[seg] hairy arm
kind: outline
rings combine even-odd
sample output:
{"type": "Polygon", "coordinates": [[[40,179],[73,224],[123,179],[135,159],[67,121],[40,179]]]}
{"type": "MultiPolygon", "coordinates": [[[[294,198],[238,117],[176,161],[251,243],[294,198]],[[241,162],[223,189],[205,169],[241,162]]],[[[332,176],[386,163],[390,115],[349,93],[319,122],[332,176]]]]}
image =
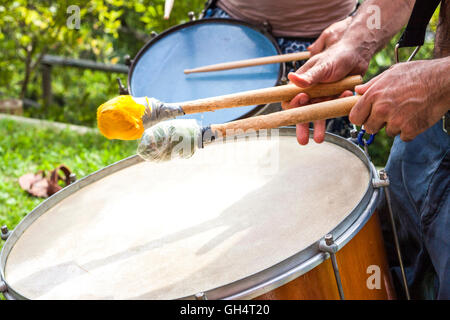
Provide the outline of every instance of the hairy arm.
{"type": "Polygon", "coordinates": [[[436,123],[449,110],[450,92],[450,79],[448,75],[450,71],[450,57],[440,58],[441,59],[415,61],[396,64],[388,70],[363,85],[356,87],[356,92],[362,96],[349,115],[350,120],[357,125],[364,125],[368,133],[376,133],[384,126],[386,126],[386,133],[391,136],[399,135],[403,141],[409,141],[436,123]]]}

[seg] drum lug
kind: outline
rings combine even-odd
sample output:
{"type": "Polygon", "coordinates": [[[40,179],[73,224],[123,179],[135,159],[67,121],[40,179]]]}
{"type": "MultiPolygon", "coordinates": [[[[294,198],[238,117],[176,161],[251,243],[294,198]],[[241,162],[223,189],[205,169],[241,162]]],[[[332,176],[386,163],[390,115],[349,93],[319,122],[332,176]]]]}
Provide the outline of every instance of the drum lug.
{"type": "Polygon", "coordinates": [[[207,300],[207,297],[205,293],[204,292],[200,292],[195,294],[195,299],[198,300],[207,300]]]}
{"type": "Polygon", "coordinates": [[[280,85],[284,85],[288,84],[289,80],[286,76],[283,75],[280,80],[280,85]]]}
{"type": "Polygon", "coordinates": [[[75,173],[71,173],[69,177],[70,181],[70,183],[74,183],[77,179],[77,177],[75,173]]]}
{"type": "Polygon", "coordinates": [[[269,34],[271,34],[272,30],[272,27],[269,21],[268,22],[267,20],[262,23],[262,27],[264,31],[265,32],[269,34]]]}
{"type": "Polygon", "coordinates": [[[338,288],[339,294],[341,300],[345,300],[342,284],[336,257],[336,253],[339,249],[333,238],[333,234],[327,234],[320,242],[319,244],[319,248],[321,251],[329,253],[330,255],[331,260],[336,282],[338,288]]]}
{"type": "Polygon", "coordinates": [[[384,169],[383,169],[379,171],[379,177],[375,178],[372,179],[372,184],[374,188],[377,188],[388,187],[390,183],[388,178],[387,174],[384,169]]]}
{"type": "Polygon", "coordinates": [[[130,67],[132,65],[133,61],[130,56],[130,54],[129,56],[128,54],[124,56],[124,62],[126,66],[130,67]]]}
{"type": "Polygon", "coordinates": [[[8,229],[6,225],[3,225],[1,228],[1,239],[5,241],[6,241],[11,233],[8,229]]]}
{"type": "Polygon", "coordinates": [[[194,21],[196,20],[195,13],[194,11],[190,11],[189,10],[188,15],[190,21],[194,21]]]}
{"type": "Polygon", "coordinates": [[[123,85],[120,78],[117,78],[118,85],[119,89],[119,95],[128,95],[129,93],[128,89],[123,85]]]}

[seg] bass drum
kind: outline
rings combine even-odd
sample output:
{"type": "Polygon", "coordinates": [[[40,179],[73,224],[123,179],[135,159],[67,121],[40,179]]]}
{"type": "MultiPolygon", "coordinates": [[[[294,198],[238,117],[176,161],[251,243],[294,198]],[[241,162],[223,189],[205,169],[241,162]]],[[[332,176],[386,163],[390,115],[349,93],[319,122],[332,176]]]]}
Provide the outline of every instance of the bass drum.
{"type": "MultiPolygon", "coordinates": [[[[158,35],[150,41],[142,48],[133,61],[128,76],[128,86],[130,94],[137,97],[146,96],[155,98],[164,102],[179,102],[222,95],[274,86],[278,84],[284,69],[284,64],[273,64],[223,71],[184,75],[184,69],[225,62],[280,54],[280,50],[272,36],[254,26],[240,21],[229,19],[207,19],[190,22],[173,27],[158,35]]],[[[248,106],[244,107],[225,109],[198,114],[187,115],[179,118],[193,118],[199,121],[204,126],[214,123],[223,123],[242,118],[251,116],[262,110],[263,106],[248,106]]]]}
{"type": "Polygon", "coordinates": [[[394,296],[377,215],[374,210],[381,191],[371,184],[377,173],[363,152],[351,142],[327,133],[324,143],[298,147],[294,129],[282,129],[278,136],[275,130],[267,137],[242,136],[224,143],[216,142],[196,152],[192,158],[162,163],[149,163],[136,156],[124,160],[102,169],[68,186],[42,203],[20,222],[6,241],[0,256],[0,290],[9,298],[48,299],[178,299],[182,298],[235,299],[339,299],[338,287],[329,254],[321,245],[327,234],[333,234],[338,269],[345,299],[388,299],[394,296]]]}

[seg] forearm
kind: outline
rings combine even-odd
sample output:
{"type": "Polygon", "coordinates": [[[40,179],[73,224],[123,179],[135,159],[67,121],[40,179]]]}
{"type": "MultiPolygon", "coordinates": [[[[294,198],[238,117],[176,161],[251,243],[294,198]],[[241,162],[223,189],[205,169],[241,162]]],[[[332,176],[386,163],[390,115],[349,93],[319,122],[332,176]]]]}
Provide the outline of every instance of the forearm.
{"type": "Polygon", "coordinates": [[[361,55],[368,60],[379,50],[385,46],[396,33],[400,31],[402,27],[406,25],[411,14],[415,0],[365,0],[353,18],[349,26],[342,39],[343,41],[352,45],[355,49],[359,50],[361,55]],[[379,22],[378,27],[376,22],[379,22]]]}

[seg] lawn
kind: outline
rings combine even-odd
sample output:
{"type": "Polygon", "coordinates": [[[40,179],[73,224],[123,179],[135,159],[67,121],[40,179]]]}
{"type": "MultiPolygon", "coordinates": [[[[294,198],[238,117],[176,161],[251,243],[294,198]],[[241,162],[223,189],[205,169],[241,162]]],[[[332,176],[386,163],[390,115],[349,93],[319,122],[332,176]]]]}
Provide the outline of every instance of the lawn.
{"type": "MultiPolygon", "coordinates": [[[[60,164],[65,164],[76,174],[78,179],[106,166],[131,155],[135,153],[137,145],[136,141],[127,142],[123,141],[109,141],[96,132],[81,134],[67,128],[59,129],[38,125],[25,124],[9,119],[0,119],[0,225],[7,225],[11,230],[19,223],[21,219],[45,199],[33,197],[21,189],[18,183],[18,179],[21,175],[41,170],[50,171],[60,164]]],[[[2,244],[0,240],[0,248],[2,244]]]]}

